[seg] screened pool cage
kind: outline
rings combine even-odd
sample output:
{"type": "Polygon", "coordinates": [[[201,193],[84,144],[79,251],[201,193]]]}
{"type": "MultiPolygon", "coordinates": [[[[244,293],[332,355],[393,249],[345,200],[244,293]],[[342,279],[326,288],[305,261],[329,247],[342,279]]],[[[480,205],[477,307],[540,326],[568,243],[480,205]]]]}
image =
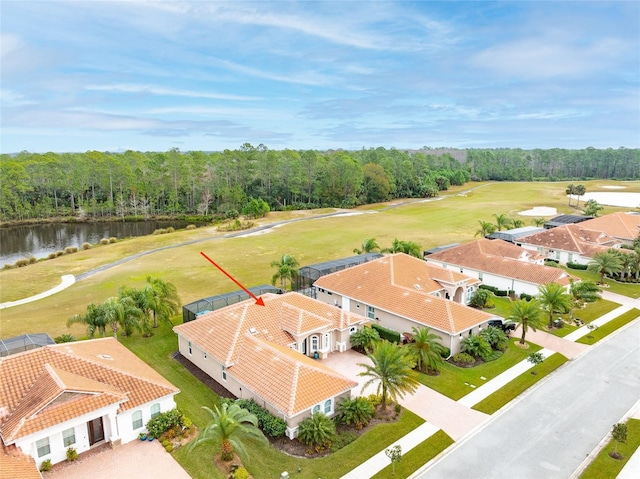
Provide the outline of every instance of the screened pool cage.
{"type": "MultiPolygon", "coordinates": [[[[238,290],[231,292],[225,293],[201,299],[183,306],[183,323],[192,321],[199,316],[208,312],[217,310],[230,305],[249,299],[250,295],[243,290],[238,290]]],[[[269,293],[282,294],[283,290],[274,286],[265,284],[260,286],[253,287],[247,289],[257,297],[263,294],[269,293]]]]}
{"type": "Polygon", "coordinates": [[[28,334],[0,340],[0,357],[4,357],[13,354],[45,346],[55,344],[55,342],[49,335],[42,333],[36,334],[28,334]]]}

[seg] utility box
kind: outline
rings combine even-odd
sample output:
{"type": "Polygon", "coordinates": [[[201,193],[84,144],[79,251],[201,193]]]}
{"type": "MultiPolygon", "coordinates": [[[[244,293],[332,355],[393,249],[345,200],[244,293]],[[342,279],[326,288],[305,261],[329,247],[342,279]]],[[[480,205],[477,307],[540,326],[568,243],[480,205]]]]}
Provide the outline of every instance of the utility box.
{"type": "Polygon", "coordinates": [[[287,471],[281,473],[281,479],[289,479],[289,475],[287,471]]]}

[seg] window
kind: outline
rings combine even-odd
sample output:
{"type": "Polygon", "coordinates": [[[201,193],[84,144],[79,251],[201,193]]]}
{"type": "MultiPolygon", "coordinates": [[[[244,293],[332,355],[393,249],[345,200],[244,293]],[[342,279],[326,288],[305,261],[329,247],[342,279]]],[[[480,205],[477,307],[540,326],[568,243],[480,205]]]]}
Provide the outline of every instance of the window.
{"type": "Polygon", "coordinates": [[[349,335],[351,335],[355,333],[356,331],[357,333],[357,327],[354,326],[349,328],[349,335]]]}
{"type": "Polygon", "coordinates": [[[318,350],[319,345],[319,341],[317,336],[312,336],[311,339],[311,351],[314,352],[318,350]]]}
{"type": "Polygon", "coordinates": [[[324,340],[323,349],[327,350],[329,347],[329,335],[330,334],[326,333],[324,335],[324,340]]]}
{"type": "Polygon", "coordinates": [[[142,411],[135,411],[132,416],[132,424],[133,430],[135,430],[143,427],[143,424],[142,411]]]}
{"type": "Polygon", "coordinates": [[[38,440],[36,443],[38,457],[42,457],[46,455],[50,454],[51,450],[50,451],[49,437],[38,440]]]}
{"type": "Polygon", "coordinates": [[[367,317],[370,319],[375,319],[375,311],[373,307],[371,306],[367,306],[367,317]]]}
{"type": "Polygon", "coordinates": [[[467,292],[466,301],[469,302],[473,296],[474,292],[475,292],[475,288],[471,286],[472,287],[468,287],[467,292]]]}
{"type": "Polygon", "coordinates": [[[324,404],[324,413],[327,415],[331,414],[332,410],[332,400],[330,399],[328,400],[326,400],[324,404]]]}
{"type": "Polygon", "coordinates": [[[227,377],[226,368],[223,364],[222,367],[222,379],[225,381],[227,381],[227,377]]]}
{"type": "Polygon", "coordinates": [[[161,404],[157,403],[151,406],[151,418],[153,418],[159,415],[161,411],[160,405],[161,404]]]}
{"type": "Polygon", "coordinates": [[[478,274],[478,279],[482,281],[483,279],[483,274],[484,273],[480,272],[478,274]]]}
{"type": "Polygon", "coordinates": [[[64,447],[67,447],[72,445],[76,443],[75,434],[75,428],[71,428],[66,430],[62,432],[63,439],[63,443],[64,447]]]}
{"type": "Polygon", "coordinates": [[[189,355],[192,355],[192,344],[189,340],[188,342],[188,351],[189,355]]]}
{"type": "Polygon", "coordinates": [[[321,408],[320,409],[320,405],[315,405],[317,406],[314,406],[312,410],[312,414],[316,414],[316,413],[320,412],[321,408]]]}

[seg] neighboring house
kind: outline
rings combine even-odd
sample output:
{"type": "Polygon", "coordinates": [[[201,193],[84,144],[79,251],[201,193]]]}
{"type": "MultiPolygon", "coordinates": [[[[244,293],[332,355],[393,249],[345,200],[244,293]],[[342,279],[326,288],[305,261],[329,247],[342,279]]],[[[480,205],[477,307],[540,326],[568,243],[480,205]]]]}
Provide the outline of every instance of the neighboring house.
{"type": "Polygon", "coordinates": [[[0,478],[19,477],[5,474],[5,465],[29,464],[37,468],[48,458],[53,465],[66,459],[66,450],[71,447],[81,454],[97,444],[110,443],[114,446],[135,440],[151,417],[175,407],[174,396],[180,391],[113,338],[102,338],[93,340],[52,345],[0,358],[0,433],[3,456],[0,460],[0,478]],[[32,457],[35,462],[25,459],[21,454],[32,457]]]}
{"type": "Polygon", "coordinates": [[[544,228],[532,226],[523,227],[500,231],[497,231],[485,237],[491,240],[495,240],[494,239],[506,241],[512,243],[516,243],[519,238],[527,236],[544,231],[544,228]]]}
{"type": "Polygon", "coordinates": [[[340,306],[344,311],[356,312],[383,326],[401,333],[411,332],[412,327],[428,327],[441,338],[443,344],[454,354],[460,351],[460,341],[469,335],[478,333],[495,316],[466,306],[480,284],[478,279],[428,263],[422,260],[401,253],[395,254],[319,278],[314,285],[319,300],[340,306]]]}
{"type": "Polygon", "coordinates": [[[640,213],[636,212],[617,212],[586,221],[580,224],[585,228],[602,232],[615,239],[627,244],[631,244],[640,234],[640,213]]]}
{"type": "Polygon", "coordinates": [[[254,300],[249,300],[198,316],[196,320],[174,327],[179,339],[179,349],[182,355],[237,397],[254,400],[277,417],[283,418],[287,424],[287,436],[292,439],[296,436],[299,423],[317,411],[332,416],[340,399],[351,397],[351,390],[358,385],[318,361],[334,351],[342,352],[351,347],[350,336],[369,321],[365,318],[294,292],[284,294],[266,294],[261,296],[265,306],[256,305],[254,300]]]}
{"type": "Polygon", "coordinates": [[[588,264],[596,253],[605,252],[611,248],[620,248],[620,241],[601,231],[592,229],[585,226],[591,221],[587,221],[577,224],[571,224],[548,229],[543,232],[521,238],[515,243],[523,248],[532,251],[563,264],[569,263],[588,264]]]}
{"type": "Polygon", "coordinates": [[[544,256],[539,255],[536,251],[527,250],[502,240],[479,239],[475,241],[440,251],[425,257],[426,261],[448,269],[452,269],[466,275],[477,278],[487,285],[496,287],[502,290],[513,291],[517,294],[525,293],[531,295],[539,294],[538,286],[553,282],[569,287],[571,277],[563,269],[544,266],[544,256]]]}

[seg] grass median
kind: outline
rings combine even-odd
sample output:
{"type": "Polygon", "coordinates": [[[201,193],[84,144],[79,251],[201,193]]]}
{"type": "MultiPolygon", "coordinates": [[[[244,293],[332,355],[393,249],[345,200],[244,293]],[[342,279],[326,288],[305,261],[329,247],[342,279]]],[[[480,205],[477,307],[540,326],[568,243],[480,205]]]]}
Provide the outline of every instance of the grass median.
{"type": "Polygon", "coordinates": [[[612,438],[604,447],[583,473],[579,479],[594,479],[613,478],[617,477],[620,472],[633,454],[640,446],[640,419],[629,419],[627,422],[627,439],[626,443],[617,443],[612,438]],[[623,457],[620,461],[609,456],[609,453],[615,451],[617,446],[618,453],[623,457]]]}
{"type": "Polygon", "coordinates": [[[584,336],[576,341],[578,343],[592,345],[612,333],[629,323],[633,321],[640,316],[640,311],[634,308],[597,328],[596,330],[590,331],[588,335],[584,336]]]}
{"type": "Polygon", "coordinates": [[[528,371],[520,375],[498,390],[472,407],[472,409],[488,414],[492,414],[510,402],[536,383],[565,363],[568,359],[559,353],[554,353],[532,369],[537,373],[535,375],[528,371]]]}

